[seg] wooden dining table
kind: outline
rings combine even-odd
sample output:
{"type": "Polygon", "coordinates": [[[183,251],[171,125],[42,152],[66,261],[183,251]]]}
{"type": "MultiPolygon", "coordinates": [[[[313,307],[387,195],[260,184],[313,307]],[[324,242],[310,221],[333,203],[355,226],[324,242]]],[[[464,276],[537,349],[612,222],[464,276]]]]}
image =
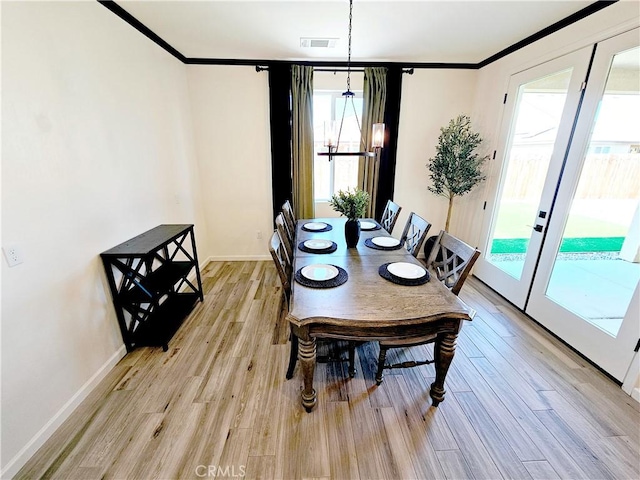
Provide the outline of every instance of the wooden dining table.
{"type": "Polygon", "coordinates": [[[316,361],[316,337],[353,341],[375,341],[407,338],[435,334],[434,353],[436,375],[430,389],[432,404],[436,406],[445,399],[444,383],[449,366],[454,356],[457,336],[464,320],[471,320],[469,308],[443,285],[432,271],[430,281],[422,285],[414,286],[399,285],[381,277],[378,272],[382,263],[405,262],[421,265],[405,248],[390,251],[374,249],[365,245],[366,239],[381,236],[390,236],[384,229],[362,230],[356,248],[347,248],[344,235],[345,218],[323,218],[297,221],[294,250],[293,273],[310,264],[328,264],[343,268],[349,274],[346,283],[332,288],[309,288],[293,280],[289,311],[287,318],[299,340],[299,357],[304,385],[301,395],[302,404],[309,413],[317,403],[316,392],[312,386],[316,361]],[[335,252],[322,254],[305,252],[298,248],[299,244],[310,239],[328,239],[338,244],[335,252]],[[302,228],[307,222],[322,222],[333,227],[329,232],[309,232],[302,228]]]}

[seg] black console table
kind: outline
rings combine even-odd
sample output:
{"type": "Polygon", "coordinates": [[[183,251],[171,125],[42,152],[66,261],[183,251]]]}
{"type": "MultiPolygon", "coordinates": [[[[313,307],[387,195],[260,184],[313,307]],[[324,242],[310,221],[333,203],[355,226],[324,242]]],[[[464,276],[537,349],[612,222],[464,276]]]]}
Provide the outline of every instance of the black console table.
{"type": "Polygon", "coordinates": [[[192,225],[177,225],[170,224],[158,226],[102,253],[101,256],[108,280],[119,324],[127,351],[142,346],[162,346],[164,351],[168,351],[168,343],[183,321],[198,300],[203,301],[202,285],[192,225]],[[188,277],[195,268],[196,287],[188,277]]]}

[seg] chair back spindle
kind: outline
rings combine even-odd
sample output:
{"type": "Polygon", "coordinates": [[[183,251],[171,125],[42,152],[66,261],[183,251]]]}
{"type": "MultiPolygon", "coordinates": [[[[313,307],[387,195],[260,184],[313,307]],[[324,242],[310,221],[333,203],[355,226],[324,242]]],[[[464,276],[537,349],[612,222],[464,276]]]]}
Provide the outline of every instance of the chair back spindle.
{"type": "Polygon", "coordinates": [[[292,267],[283,242],[277,230],[275,230],[270,240],[269,249],[280,278],[285,296],[288,304],[291,291],[291,277],[292,267]]]}
{"type": "Polygon", "coordinates": [[[441,231],[427,261],[427,265],[435,271],[438,278],[441,281],[457,296],[480,253],[480,251],[472,247],[445,231],[441,231]],[[441,260],[437,260],[439,252],[441,255],[441,260]]]}
{"type": "Polygon", "coordinates": [[[285,220],[283,213],[281,213],[276,216],[275,222],[276,228],[280,236],[286,250],[287,255],[290,261],[293,259],[293,250],[294,246],[293,241],[293,237],[290,232],[285,220]]]}
{"type": "Polygon", "coordinates": [[[414,212],[412,212],[409,217],[405,226],[402,236],[400,240],[401,244],[405,244],[407,251],[415,257],[417,257],[431,224],[418,215],[414,212]]]}
{"type": "Polygon", "coordinates": [[[397,220],[402,207],[390,200],[388,200],[380,221],[380,225],[390,234],[391,234],[397,220]]]}
{"type": "Polygon", "coordinates": [[[297,220],[294,213],[290,201],[286,200],[282,207],[282,214],[283,212],[285,222],[290,232],[291,236],[291,242],[293,243],[295,239],[296,233],[296,226],[297,220]]]}

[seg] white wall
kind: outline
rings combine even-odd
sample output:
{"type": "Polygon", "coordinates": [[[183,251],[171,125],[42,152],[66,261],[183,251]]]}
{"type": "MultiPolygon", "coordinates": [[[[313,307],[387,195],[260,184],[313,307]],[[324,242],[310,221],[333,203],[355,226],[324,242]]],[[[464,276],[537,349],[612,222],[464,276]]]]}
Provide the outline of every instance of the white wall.
{"type": "Polygon", "coordinates": [[[273,231],[271,184],[271,157],[269,124],[268,73],[257,73],[254,68],[238,66],[188,66],[188,75],[195,139],[202,189],[202,199],[207,219],[209,243],[208,250],[213,259],[270,259],[268,241],[273,231]]]}
{"type": "Polygon", "coordinates": [[[161,223],[195,223],[201,258],[210,256],[200,203],[185,66],[96,2],[2,2],[2,245],[16,244],[23,250],[24,263],[10,269],[2,258],[2,479],[11,476],[79,402],[98,379],[124,354],[122,341],[99,256],[101,252],[161,223]]]}
{"type": "MultiPolygon", "coordinates": [[[[433,194],[426,189],[431,183],[427,166],[428,159],[435,155],[440,128],[447,125],[450,120],[460,114],[471,114],[476,88],[476,82],[478,74],[477,70],[462,70],[416,69],[413,75],[404,74],[403,79],[394,198],[395,202],[402,206],[402,210],[393,232],[394,236],[399,237],[410,213],[414,211],[432,224],[429,235],[436,235],[445,225],[448,203],[446,199],[433,194]]],[[[453,213],[454,219],[459,213],[460,208],[455,205],[453,213]]],[[[451,228],[452,234],[457,232],[451,228]]]]}

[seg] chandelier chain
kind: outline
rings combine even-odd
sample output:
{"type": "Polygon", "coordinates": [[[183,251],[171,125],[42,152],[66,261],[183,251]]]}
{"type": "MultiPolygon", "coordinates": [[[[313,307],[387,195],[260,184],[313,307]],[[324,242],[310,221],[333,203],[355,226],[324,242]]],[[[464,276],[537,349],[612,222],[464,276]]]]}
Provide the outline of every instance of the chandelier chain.
{"type": "Polygon", "coordinates": [[[350,0],[349,18],[348,41],[348,50],[347,73],[347,91],[350,91],[350,73],[351,53],[352,31],[352,18],[353,4],[353,0],[350,0]]]}
{"type": "Polygon", "coordinates": [[[335,146],[331,140],[333,137],[324,145],[328,147],[328,152],[319,152],[318,155],[328,156],[331,162],[333,155],[348,155],[368,157],[375,157],[381,145],[376,145],[376,152],[371,152],[367,151],[365,139],[362,134],[362,126],[355,105],[354,94],[351,90],[350,76],[351,70],[352,36],[353,4],[353,0],[349,0],[348,46],[347,69],[347,90],[341,94],[344,99],[343,107],[335,146]],[[354,152],[349,149],[346,151],[340,151],[340,142],[345,120],[346,112],[350,101],[357,128],[360,133],[360,143],[363,151],[354,152]]]}

